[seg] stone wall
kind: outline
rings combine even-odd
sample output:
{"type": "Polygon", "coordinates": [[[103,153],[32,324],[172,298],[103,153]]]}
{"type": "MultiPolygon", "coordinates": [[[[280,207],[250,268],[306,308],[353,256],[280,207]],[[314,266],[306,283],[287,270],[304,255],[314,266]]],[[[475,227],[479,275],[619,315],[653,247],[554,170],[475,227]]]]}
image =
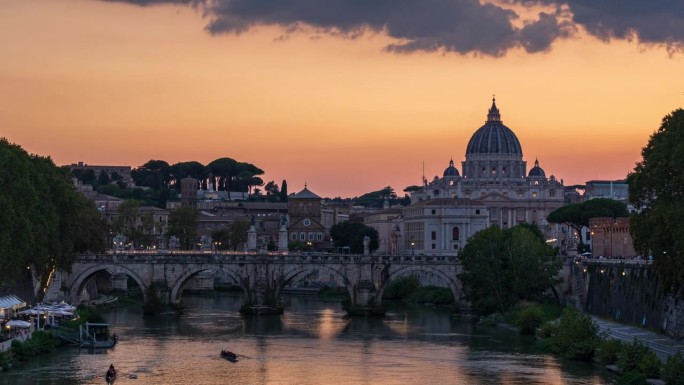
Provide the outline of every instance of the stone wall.
{"type": "Polygon", "coordinates": [[[650,265],[604,264],[588,264],[586,269],[584,278],[588,281],[588,289],[586,295],[585,310],[591,314],[625,323],[665,332],[669,335],[677,337],[684,337],[684,300],[678,300],[667,294],[661,284],[659,275],[650,265]]]}

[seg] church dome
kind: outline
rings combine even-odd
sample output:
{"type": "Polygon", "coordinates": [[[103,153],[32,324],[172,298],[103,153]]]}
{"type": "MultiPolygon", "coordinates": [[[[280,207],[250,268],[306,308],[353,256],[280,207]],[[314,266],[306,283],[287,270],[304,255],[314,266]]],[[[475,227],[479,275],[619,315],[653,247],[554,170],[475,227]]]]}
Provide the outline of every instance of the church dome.
{"type": "Polygon", "coordinates": [[[443,174],[443,177],[459,177],[460,175],[458,169],[455,168],[454,163],[452,158],[449,163],[449,165],[445,170],[443,174]]]}
{"type": "Polygon", "coordinates": [[[486,123],[473,134],[467,146],[466,155],[473,154],[512,154],[522,156],[522,149],[518,139],[511,129],[507,127],[502,123],[499,111],[495,103],[495,99],[492,99],[492,105],[489,111],[486,123]]]}
{"type": "Polygon", "coordinates": [[[531,168],[528,174],[528,177],[541,177],[545,178],[545,174],[544,170],[540,167],[539,168],[539,164],[538,160],[535,160],[535,164],[533,168],[531,168]]]}

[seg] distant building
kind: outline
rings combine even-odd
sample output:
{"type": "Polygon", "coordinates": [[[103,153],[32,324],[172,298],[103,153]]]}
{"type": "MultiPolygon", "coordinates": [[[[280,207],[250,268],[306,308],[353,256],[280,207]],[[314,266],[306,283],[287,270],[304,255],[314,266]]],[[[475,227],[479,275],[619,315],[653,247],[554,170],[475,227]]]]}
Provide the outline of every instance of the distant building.
{"type": "Polygon", "coordinates": [[[418,202],[403,208],[403,220],[404,232],[402,237],[404,253],[416,253],[432,255],[446,254],[455,255],[464,247],[468,239],[477,232],[487,228],[490,224],[487,206],[474,200],[463,198],[438,198],[418,202]]]}
{"type": "Polygon", "coordinates": [[[637,254],[634,249],[633,242],[630,232],[630,217],[617,217],[617,218],[603,217],[599,218],[593,218],[589,219],[589,226],[591,237],[591,241],[592,253],[594,257],[602,256],[606,258],[629,258],[633,257],[637,254]]]}
{"type": "Polygon", "coordinates": [[[628,200],[628,185],[626,179],[620,180],[593,180],[586,182],[585,199],[604,198],[609,198],[622,201],[626,203],[628,200]]]}
{"type": "Polygon", "coordinates": [[[89,165],[83,162],[78,162],[69,166],[69,168],[72,173],[77,172],[81,172],[89,170],[93,171],[94,174],[97,178],[103,172],[107,174],[110,179],[111,179],[114,173],[118,174],[122,179],[128,186],[133,186],[134,182],[131,175],[131,166],[117,166],[95,165],[89,165]]]}
{"type": "Polygon", "coordinates": [[[289,219],[288,226],[288,238],[290,242],[297,241],[304,243],[309,250],[317,250],[331,248],[329,229],[324,226],[322,212],[322,198],[309,190],[305,184],[304,189],[297,193],[288,195],[288,215],[289,219]]]}

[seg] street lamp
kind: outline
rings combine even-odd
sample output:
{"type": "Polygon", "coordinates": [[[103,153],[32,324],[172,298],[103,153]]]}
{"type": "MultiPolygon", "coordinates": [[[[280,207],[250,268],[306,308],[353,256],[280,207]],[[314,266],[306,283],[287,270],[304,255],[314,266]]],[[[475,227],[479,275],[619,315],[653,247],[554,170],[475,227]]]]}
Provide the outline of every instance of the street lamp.
{"type": "Polygon", "coordinates": [[[414,255],[415,247],[415,242],[412,241],[411,244],[411,251],[412,251],[411,255],[414,255]]]}

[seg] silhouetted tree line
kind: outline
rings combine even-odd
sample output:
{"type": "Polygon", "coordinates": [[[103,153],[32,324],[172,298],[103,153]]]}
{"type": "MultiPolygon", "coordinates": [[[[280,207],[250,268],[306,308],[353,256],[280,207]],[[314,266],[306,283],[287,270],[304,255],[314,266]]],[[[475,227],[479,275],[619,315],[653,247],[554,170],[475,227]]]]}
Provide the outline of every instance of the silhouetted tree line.
{"type": "Polygon", "coordinates": [[[91,170],[74,170],[72,174],[83,183],[92,185],[96,191],[124,199],[134,199],[140,201],[142,205],[165,207],[167,201],[176,199],[180,193],[181,180],[188,177],[197,179],[200,187],[205,190],[211,186],[216,191],[246,192],[252,195],[250,199],[275,202],[287,202],[287,183],[283,180],[281,189],[275,181],[264,182],[260,175],[264,174],[263,170],[252,164],[225,157],[214,160],[206,165],[196,161],[181,162],[171,165],[167,162],[162,160],[151,160],[131,171],[131,176],[137,188],[129,188],[121,176],[114,172],[110,175],[103,171],[97,175],[91,170]],[[258,187],[265,186],[263,191],[258,187]]]}

